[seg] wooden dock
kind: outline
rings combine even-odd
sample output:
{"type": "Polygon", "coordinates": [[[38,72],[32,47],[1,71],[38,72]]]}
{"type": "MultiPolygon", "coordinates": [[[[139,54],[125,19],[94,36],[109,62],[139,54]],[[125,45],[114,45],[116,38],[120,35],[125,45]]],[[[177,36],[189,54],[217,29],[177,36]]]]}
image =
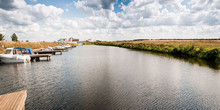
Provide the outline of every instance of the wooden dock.
{"type": "Polygon", "coordinates": [[[57,52],[61,54],[58,55],[62,55],[62,50],[54,50],[50,51],[34,51],[35,54],[49,54],[56,55],[57,52]]]}
{"type": "Polygon", "coordinates": [[[64,52],[68,52],[68,48],[64,48],[66,49],[55,49],[53,50],[58,50],[64,52]]]}
{"type": "Polygon", "coordinates": [[[27,97],[27,90],[23,90],[23,91],[16,92],[2,95],[0,95],[0,110],[25,110],[25,101],[27,97]]]}
{"type": "Polygon", "coordinates": [[[48,62],[50,59],[51,61],[50,56],[51,58],[51,54],[33,54],[35,55],[30,55],[31,59],[31,61],[35,61],[33,60],[37,61],[41,61],[40,60],[41,57],[46,57],[48,62]]]}

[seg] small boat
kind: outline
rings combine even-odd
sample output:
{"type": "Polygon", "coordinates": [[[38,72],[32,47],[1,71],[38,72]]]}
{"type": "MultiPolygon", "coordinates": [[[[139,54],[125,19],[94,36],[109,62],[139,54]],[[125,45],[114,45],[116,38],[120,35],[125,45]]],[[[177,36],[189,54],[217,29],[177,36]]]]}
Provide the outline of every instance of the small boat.
{"type": "Polygon", "coordinates": [[[67,45],[61,44],[61,46],[57,46],[53,48],[54,50],[59,49],[67,49],[72,47],[68,44],[67,45]]]}
{"type": "Polygon", "coordinates": [[[68,44],[63,47],[67,48],[71,48],[72,47],[68,44]]]}
{"type": "Polygon", "coordinates": [[[30,55],[26,54],[24,53],[26,53],[26,49],[24,48],[17,47],[15,48],[7,48],[5,54],[0,54],[0,62],[3,63],[25,63],[30,62],[30,55]],[[23,49],[23,53],[22,51],[23,49]]]}
{"type": "Polygon", "coordinates": [[[52,47],[48,47],[48,48],[41,49],[41,51],[53,51],[53,48],[52,47]]]}
{"type": "Polygon", "coordinates": [[[57,46],[52,49],[65,49],[65,47],[61,45],[62,46],[57,46]]]}

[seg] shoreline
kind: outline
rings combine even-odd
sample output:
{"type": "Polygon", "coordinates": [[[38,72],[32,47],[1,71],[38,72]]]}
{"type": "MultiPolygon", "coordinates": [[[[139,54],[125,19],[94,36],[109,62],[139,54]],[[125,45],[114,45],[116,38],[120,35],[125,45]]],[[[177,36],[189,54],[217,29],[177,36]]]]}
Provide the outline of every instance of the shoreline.
{"type": "Polygon", "coordinates": [[[56,42],[21,42],[5,41],[0,41],[0,54],[4,53],[6,48],[18,47],[27,48],[38,49],[50,47],[60,46],[62,44],[67,45],[65,44],[70,44],[72,46],[77,46],[77,44],[68,43],[56,42]]]}
{"type": "Polygon", "coordinates": [[[220,64],[220,40],[144,40],[142,41],[126,41],[106,42],[102,41],[100,42],[95,42],[94,45],[114,46],[126,48],[130,49],[141,50],[152,52],[163,53],[174,55],[182,57],[196,58],[215,63],[220,64]]]}

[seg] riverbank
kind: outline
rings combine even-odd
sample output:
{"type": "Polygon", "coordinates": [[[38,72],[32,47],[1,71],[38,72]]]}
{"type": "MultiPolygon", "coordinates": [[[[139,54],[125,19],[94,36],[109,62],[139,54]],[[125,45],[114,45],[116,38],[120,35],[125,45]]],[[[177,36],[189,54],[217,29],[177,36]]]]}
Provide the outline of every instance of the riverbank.
{"type": "Polygon", "coordinates": [[[77,44],[68,43],[54,42],[20,42],[4,41],[0,41],[0,53],[4,53],[5,49],[8,48],[15,47],[30,48],[37,49],[51,47],[60,46],[62,44],[66,44],[64,45],[69,44],[72,46],[77,46],[77,44]]]}
{"type": "Polygon", "coordinates": [[[192,57],[201,59],[212,62],[219,63],[220,63],[220,40],[144,40],[142,41],[127,41],[109,42],[97,42],[93,44],[97,45],[114,46],[115,46],[132,49],[142,50],[154,52],[164,53],[176,55],[186,57],[192,57]]]}

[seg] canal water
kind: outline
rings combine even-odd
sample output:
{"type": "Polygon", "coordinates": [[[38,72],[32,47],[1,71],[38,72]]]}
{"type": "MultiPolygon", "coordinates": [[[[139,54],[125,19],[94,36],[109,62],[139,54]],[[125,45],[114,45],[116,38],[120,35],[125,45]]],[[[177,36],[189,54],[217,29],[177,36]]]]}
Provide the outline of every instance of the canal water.
{"type": "Polygon", "coordinates": [[[115,110],[120,109],[136,110],[143,109],[215,109],[220,109],[220,70],[213,69],[205,66],[199,66],[198,64],[194,64],[175,58],[152,54],[145,52],[115,47],[105,46],[79,46],[60,55],[52,56],[51,61],[34,62],[27,64],[8,64],[0,65],[0,94],[8,93],[26,89],[28,92],[28,96],[26,102],[26,110],[39,109],[39,110],[62,109],[90,109],[88,110],[111,109],[115,110]]]}

